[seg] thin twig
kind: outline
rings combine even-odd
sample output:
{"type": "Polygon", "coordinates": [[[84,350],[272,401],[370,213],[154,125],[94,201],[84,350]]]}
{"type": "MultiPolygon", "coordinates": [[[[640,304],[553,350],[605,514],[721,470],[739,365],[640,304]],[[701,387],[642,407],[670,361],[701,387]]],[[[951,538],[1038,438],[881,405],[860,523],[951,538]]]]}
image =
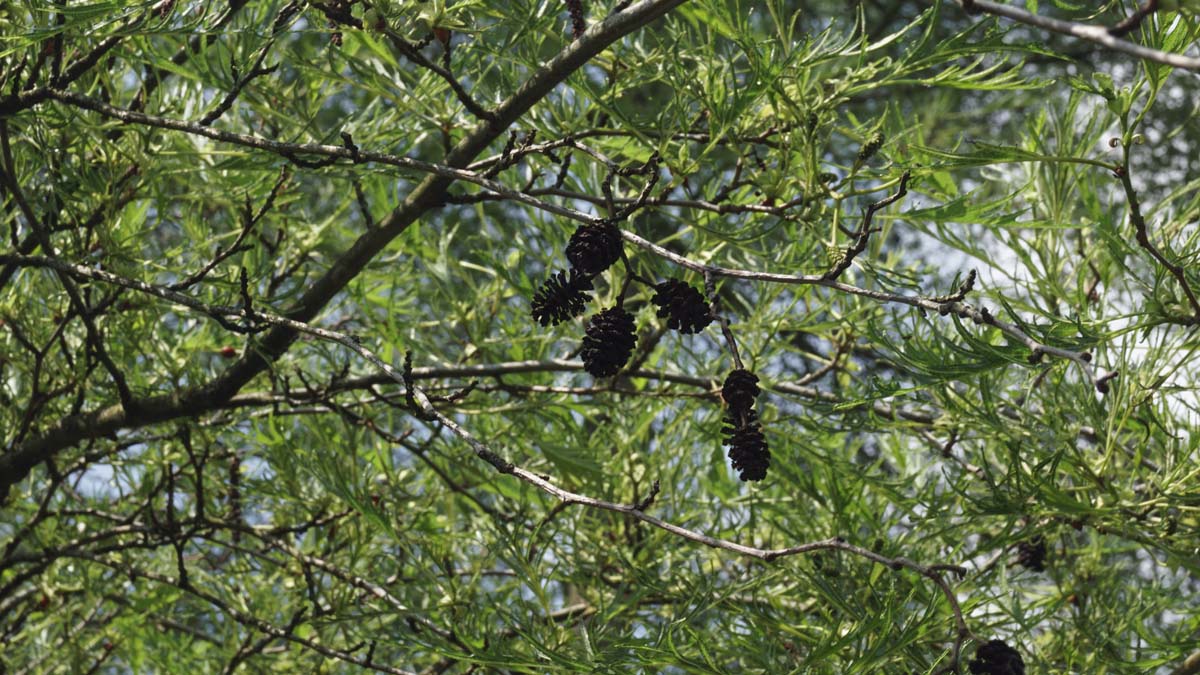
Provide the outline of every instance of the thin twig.
{"type": "Polygon", "coordinates": [[[875,213],[902,198],[907,194],[907,185],[910,178],[910,171],[905,171],[902,175],[896,192],[869,205],[864,213],[861,225],[853,243],[840,258],[835,266],[822,277],[826,280],[835,280],[850,267],[856,257],[865,250],[872,230],[871,225],[875,213]]]}
{"type": "Polygon", "coordinates": [[[242,243],[254,227],[271,208],[290,176],[290,172],[284,167],[263,204],[256,213],[250,214],[248,199],[242,228],[234,242],[227,247],[218,251],[212,260],[201,269],[177,283],[167,286],[172,290],[184,290],[204,279],[207,275],[222,262],[237,253],[247,249],[242,247],[242,243]]]}
{"type": "MultiPolygon", "coordinates": [[[[424,57],[416,47],[389,29],[386,33],[392,45],[413,63],[432,72],[446,82],[465,109],[479,119],[487,121],[494,121],[496,117],[495,113],[488,110],[473,98],[446,66],[436,64],[424,57]]],[[[444,53],[448,59],[450,45],[446,44],[444,53]]]]}
{"type": "Polygon", "coordinates": [[[1125,19],[1109,29],[1109,33],[1116,37],[1121,37],[1131,32],[1140,26],[1144,19],[1157,11],[1159,3],[1158,0],[1146,0],[1135,12],[1125,19]]]}
{"type": "Polygon", "coordinates": [[[1180,285],[1193,311],[1192,324],[1200,323],[1200,303],[1185,274],[1184,268],[1166,258],[1150,240],[1147,224],[1140,208],[1140,202],[1131,180],[1128,159],[1129,148],[1125,147],[1125,162],[1122,170],[1116,173],[1120,179],[1129,204],[1130,220],[1135,228],[1137,242],[1144,249],[1157,261],[1170,272],[1180,285]]]}

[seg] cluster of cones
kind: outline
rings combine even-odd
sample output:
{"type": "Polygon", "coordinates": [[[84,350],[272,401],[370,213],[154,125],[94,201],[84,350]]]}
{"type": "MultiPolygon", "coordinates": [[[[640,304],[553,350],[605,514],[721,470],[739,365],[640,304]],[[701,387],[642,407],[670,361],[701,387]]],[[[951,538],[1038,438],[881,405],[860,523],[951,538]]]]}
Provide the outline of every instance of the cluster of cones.
{"type": "MultiPolygon", "coordinates": [[[[552,273],[536,292],[531,303],[531,315],[542,326],[555,325],[582,315],[590,298],[594,279],[623,257],[622,238],[619,229],[609,220],[580,225],[565,248],[571,269],[552,273]]],[[[722,388],[722,395],[729,408],[723,432],[733,466],[743,480],[763,480],[769,465],[769,451],[753,405],[759,392],[757,376],[739,367],[730,373],[722,388]]],[[[580,354],[587,372],[597,378],[616,375],[627,363],[636,345],[636,328],[634,317],[622,307],[624,293],[614,306],[600,311],[588,318],[580,354]]],[[[655,292],[651,300],[657,308],[657,316],[665,320],[669,328],[685,334],[697,334],[713,322],[712,309],[699,290],[679,279],[669,279],[653,286],[655,292]]]]}
{"type": "Polygon", "coordinates": [[[754,407],[759,391],[757,376],[747,370],[739,368],[734,370],[727,376],[722,388],[722,396],[729,409],[722,432],[726,438],[725,442],[729,447],[729,455],[733,469],[739,472],[742,481],[758,481],[764,479],[770,463],[769,450],[754,407]]]}

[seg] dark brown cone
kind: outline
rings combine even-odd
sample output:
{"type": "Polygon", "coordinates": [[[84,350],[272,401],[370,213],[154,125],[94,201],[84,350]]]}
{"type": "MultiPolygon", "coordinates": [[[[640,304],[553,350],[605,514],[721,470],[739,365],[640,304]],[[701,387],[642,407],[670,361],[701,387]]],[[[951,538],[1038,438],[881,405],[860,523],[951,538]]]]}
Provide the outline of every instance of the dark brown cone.
{"type": "Polygon", "coordinates": [[[572,266],[587,275],[592,276],[604,272],[621,257],[622,247],[621,233],[615,225],[607,221],[582,225],[573,234],[566,248],[566,254],[572,266]]]}
{"type": "Polygon", "coordinates": [[[764,479],[770,464],[770,455],[768,446],[755,412],[750,410],[741,415],[731,412],[722,431],[726,438],[724,443],[729,446],[728,454],[733,469],[739,472],[739,478],[743,481],[759,481],[764,479]]]}
{"type": "Polygon", "coordinates": [[[730,372],[725,381],[722,388],[722,397],[734,415],[741,415],[751,410],[760,391],[757,385],[758,380],[757,376],[747,370],[739,368],[730,372]]]}
{"type": "Polygon", "coordinates": [[[588,292],[593,289],[590,278],[573,269],[569,273],[561,271],[550,276],[536,292],[531,304],[531,316],[542,325],[557,324],[582,314],[589,299],[588,292]]]}
{"type": "Polygon", "coordinates": [[[992,640],[978,648],[973,659],[969,664],[969,670],[974,675],[1025,675],[1025,665],[1019,653],[1001,640],[992,640]]]}
{"type": "Polygon", "coordinates": [[[655,286],[656,292],[651,301],[658,307],[657,317],[668,319],[667,326],[684,334],[695,334],[707,327],[712,320],[710,309],[702,294],[693,287],[677,279],[670,279],[655,286]]]}
{"type": "Polygon", "coordinates": [[[1043,538],[1039,536],[1031,540],[1019,543],[1017,547],[1017,562],[1024,567],[1033,571],[1040,572],[1045,571],[1045,560],[1047,553],[1047,549],[1043,538]]]}
{"type": "Polygon", "coordinates": [[[566,0],[566,4],[572,21],[572,34],[573,38],[577,39],[582,36],[586,29],[586,23],[582,0],[566,0]]]}
{"type": "Polygon", "coordinates": [[[593,315],[588,322],[581,352],[585,370],[596,378],[615,375],[628,360],[636,343],[634,319],[630,314],[620,307],[614,307],[593,315]]]}

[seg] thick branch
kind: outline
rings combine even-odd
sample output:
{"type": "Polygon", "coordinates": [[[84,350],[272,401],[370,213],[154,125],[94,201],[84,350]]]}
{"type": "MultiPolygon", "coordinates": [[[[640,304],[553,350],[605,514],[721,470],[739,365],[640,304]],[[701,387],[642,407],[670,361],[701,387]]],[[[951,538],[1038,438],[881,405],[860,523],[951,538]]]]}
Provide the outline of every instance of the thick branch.
{"type": "Polygon", "coordinates": [[[1200,59],[1149,48],[1117,38],[1105,27],[1060,20],[1031,13],[1012,5],[993,2],[986,0],[958,0],[963,7],[973,12],[981,12],[1003,17],[1044,30],[1072,36],[1097,43],[1107,48],[1150,61],[1197,72],[1200,72],[1200,59]]]}

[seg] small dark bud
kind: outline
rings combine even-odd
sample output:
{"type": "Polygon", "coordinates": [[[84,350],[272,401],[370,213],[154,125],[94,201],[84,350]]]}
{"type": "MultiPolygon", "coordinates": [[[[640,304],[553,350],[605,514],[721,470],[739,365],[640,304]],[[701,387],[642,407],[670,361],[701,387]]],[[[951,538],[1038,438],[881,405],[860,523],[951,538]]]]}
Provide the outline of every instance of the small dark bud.
{"type": "Polygon", "coordinates": [[[1045,571],[1045,560],[1047,553],[1047,549],[1043,537],[1039,536],[1027,541],[1019,543],[1017,547],[1017,562],[1022,566],[1032,571],[1041,572],[1045,571]]]}
{"type": "Polygon", "coordinates": [[[884,136],[880,131],[873,135],[871,139],[861,147],[856,159],[856,164],[860,165],[866,162],[876,154],[882,146],[884,142],[884,136]]]}
{"type": "Polygon", "coordinates": [[[1025,675],[1025,664],[1019,653],[1001,640],[991,640],[977,649],[974,657],[968,665],[970,672],[974,675],[1025,675]]]}
{"type": "Polygon", "coordinates": [[[592,290],[591,279],[573,268],[569,273],[561,271],[549,277],[536,292],[531,304],[531,316],[542,325],[557,324],[580,315],[589,299],[588,292],[592,290]]]}
{"type": "Polygon", "coordinates": [[[735,369],[729,373],[722,387],[722,397],[733,413],[742,414],[751,410],[760,391],[757,376],[745,369],[735,369]]]}
{"type": "Polygon", "coordinates": [[[973,290],[975,284],[977,279],[977,272],[975,269],[971,269],[966,277],[959,287],[958,292],[964,296],[973,290]]]}
{"type": "Polygon", "coordinates": [[[620,232],[614,224],[608,221],[581,225],[572,236],[566,248],[566,254],[572,266],[587,275],[594,275],[604,272],[622,256],[622,240],[620,232]]]}
{"type": "Polygon", "coordinates": [[[636,344],[634,318],[621,307],[614,307],[593,315],[588,322],[581,352],[585,370],[596,378],[615,375],[627,362],[636,344]]]}
{"type": "Polygon", "coordinates": [[[1080,358],[1085,362],[1090,363],[1093,357],[1090,352],[1085,351],[1080,354],[1080,358]]]}
{"type": "Polygon", "coordinates": [[[724,444],[729,446],[728,454],[733,469],[739,472],[739,478],[743,481],[760,481],[764,479],[770,464],[770,455],[768,446],[754,410],[750,410],[740,416],[731,411],[722,432],[726,437],[724,444]]]}
{"type": "Polygon", "coordinates": [[[677,279],[670,279],[655,286],[656,292],[651,301],[658,307],[657,317],[666,318],[668,327],[686,334],[698,333],[708,326],[713,320],[708,306],[702,294],[693,287],[677,279]]]}
{"type": "Polygon", "coordinates": [[[1034,349],[1027,358],[1028,363],[1032,365],[1036,365],[1042,362],[1045,353],[1040,350],[1034,349]]]}

